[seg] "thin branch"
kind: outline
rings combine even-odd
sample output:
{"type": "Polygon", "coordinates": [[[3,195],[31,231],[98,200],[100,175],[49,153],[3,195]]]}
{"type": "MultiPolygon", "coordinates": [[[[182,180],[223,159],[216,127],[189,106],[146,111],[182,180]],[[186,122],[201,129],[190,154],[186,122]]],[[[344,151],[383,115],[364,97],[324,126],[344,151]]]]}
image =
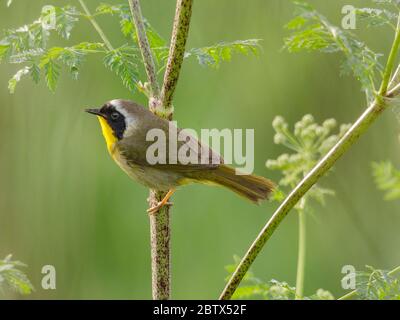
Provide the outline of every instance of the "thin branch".
{"type": "Polygon", "coordinates": [[[105,44],[109,51],[110,49],[110,51],[114,50],[114,49],[110,42],[101,28],[97,23],[95,19],[91,14],[88,8],[83,0],[78,0],[81,6],[85,12],[87,18],[89,19],[93,26],[96,30],[105,44]]]}
{"type": "MultiPolygon", "coordinates": [[[[170,223],[169,206],[164,206],[155,214],[149,214],[150,226],[150,238],[151,254],[152,276],[152,295],[154,300],[165,300],[170,299],[170,234],[170,223]]],[[[156,113],[157,109],[162,106],[160,104],[160,89],[157,81],[155,65],[145,29],[144,22],[139,1],[137,0],[129,0],[132,17],[136,30],[140,50],[145,67],[150,88],[149,107],[151,111],[156,113]]],[[[150,208],[156,205],[164,198],[165,193],[154,190],[150,190],[148,202],[150,208]]]]}
{"type": "MultiPolygon", "coordinates": [[[[171,296],[171,276],[170,253],[170,240],[171,236],[170,215],[170,206],[163,206],[157,213],[149,215],[150,225],[150,235],[152,275],[152,296],[154,300],[168,300],[171,296]]],[[[148,201],[149,207],[154,207],[165,197],[165,193],[155,190],[150,190],[148,201]]]]}
{"type": "MultiPolygon", "coordinates": [[[[168,65],[169,71],[167,70],[164,78],[163,95],[168,96],[168,101],[165,105],[160,99],[160,91],[157,80],[154,61],[145,30],[144,21],[141,11],[139,0],[129,0],[130,7],[137,34],[139,45],[150,85],[151,93],[149,104],[150,109],[155,113],[164,118],[172,119],[172,108],[170,108],[173,92],[174,91],[183,59],[179,56],[184,53],[186,40],[190,21],[190,14],[187,13],[187,8],[191,8],[192,0],[177,0],[176,14],[179,14],[179,18],[175,17],[170,52],[175,58],[169,57],[168,65]],[[183,28],[187,30],[183,33],[179,30],[183,28]]],[[[151,246],[152,268],[152,287],[153,299],[158,300],[170,299],[170,235],[171,237],[169,206],[164,206],[155,214],[150,215],[151,246]]],[[[150,190],[150,195],[148,201],[151,208],[164,198],[166,193],[154,190],[150,190]]]]}
{"type": "MultiPolygon", "coordinates": [[[[354,298],[358,294],[357,290],[354,290],[339,298],[337,299],[340,300],[348,300],[354,298]]],[[[400,273],[400,266],[397,267],[389,272],[388,273],[389,276],[394,276],[398,273],[400,273]]]]}
{"type": "Polygon", "coordinates": [[[287,197],[275,212],[252,244],[229,281],[219,299],[229,299],[239,285],[242,279],[266,243],[289,212],[306,193],[335,163],[358,139],[370,126],[383,110],[383,106],[375,101],[364,113],[350,129],[345,135],[328,153],[306,176],[287,197]]]}
{"type": "MultiPolygon", "coordinates": [[[[129,0],[129,3],[132,16],[136,31],[138,42],[142,56],[148,80],[150,85],[151,93],[151,98],[158,100],[160,96],[160,90],[156,75],[156,70],[154,61],[148,39],[146,33],[146,29],[145,27],[140,5],[139,0],[129,0]]],[[[153,103],[157,105],[150,105],[151,109],[157,106],[158,103],[153,103]]]]}
{"type": "Polygon", "coordinates": [[[383,97],[384,96],[386,95],[391,78],[391,77],[397,57],[398,51],[399,51],[400,41],[396,41],[400,36],[400,15],[399,13],[396,31],[395,40],[391,48],[391,49],[386,66],[383,77],[382,84],[380,88],[379,95],[383,97]]]}
{"type": "Polygon", "coordinates": [[[173,28],[168,60],[166,68],[161,96],[162,105],[168,113],[173,113],[172,104],[173,95],[176,87],[185,53],[185,48],[189,30],[193,0],[177,0],[176,9],[173,28]]]}
{"type": "Polygon", "coordinates": [[[392,90],[391,89],[387,95],[387,98],[392,98],[398,96],[400,93],[400,83],[398,83],[392,90]]]}
{"type": "Polygon", "coordinates": [[[306,248],[306,213],[304,208],[298,210],[299,231],[299,235],[298,237],[299,241],[298,246],[298,260],[297,265],[296,286],[296,299],[302,299],[304,295],[304,286],[305,270],[306,248]]]}
{"type": "MultiPolygon", "coordinates": [[[[259,234],[243,258],[235,271],[229,280],[219,299],[230,299],[246,273],[266,243],[289,212],[307,192],[335,163],[370,127],[380,115],[387,107],[384,97],[378,96],[375,100],[359,118],[339,141],[318,163],[305,177],[286,198],[278,208],[259,234]]],[[[395,60],[397,56],[400,43],[400,26],[398,25],[393,43],[386,66],[380,92],[385,94],[385,96],[393,97],[393,90],[386,94],[388,86],[393,69],[395,60]]]]}
{"type": "Polygon", "coordinates": [[[400,72],[400,64],[399,64],[396,69],[396,70],[393,75],[389,84],[389,88],[391,88],[398,83],[398,79],[400,72]]]}

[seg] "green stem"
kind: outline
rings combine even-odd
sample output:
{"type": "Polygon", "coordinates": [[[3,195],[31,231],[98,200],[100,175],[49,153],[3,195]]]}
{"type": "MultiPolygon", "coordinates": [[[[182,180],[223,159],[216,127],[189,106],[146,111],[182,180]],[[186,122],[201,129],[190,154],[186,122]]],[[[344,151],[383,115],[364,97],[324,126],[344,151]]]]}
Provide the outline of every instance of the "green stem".
{"type": "Polygon", "coordinates": [[[384,73],[382,83],[380,88],[379,95],[383,97],[384,96],[386,95],[391,78],[391,74],[392,74],[397,57],[399,49],[400,43],[400,15],[399,13],[395,37],[395,40],[392,46],[388,59],[384,73]]]}
{"type": "MultiPolygon", "coordinates": [[[[140,6],[139,0],[128,0],[136,30],[139,44],[151,91],[149,102],[149,106],[152,111],[161,117],[171,120],[174,111],[170,107],[173,95],[179,75],[183,58],[180,57],[185,50],[186,37],[187,37],[191,14],[187,11],[191,6],[193,0],[177,0],[170,51],[166,73],[164,79],[162,95],[163,97],[162,102],[160,97],[161,93],[157,82],[155,66],[150,46],[148,41],[140,6]]],[[[170,240],[171,236],[170,221],[170,206],[164,206],[155,214],[150,215],[151,250],[152,266],[152,289],[153,299],[158,300],[164,300],[169,299],[171,294],[170,283],[170,240]]],[[[164,198],[165,193],[155,190],[150,190],[150,195],[148,200],[150,208],[156,205],[164,198]]]]}
{"type": "MultiPolygon", "coordinates": [[[[354,298],[356,295],[357,297],[357,290],[354,290],[339,298],[337,299],[340,300],[348,300],[354,298]]],[[[394,276],[398,273],[400,273],[400,266],[397,267],[388,273],[389,276],[394,276]]]]}
{"type": "Polygon", "coordinates": [[[156,100],[150,102],[150,108],[153,110],[160,106],[159,100],[160,98],[160,90],[156,75],[156,70],[154,61],[147,35],[143,17],[140,5],[139,0],[129,0],[129,3],[133,21],[136,31],[139,46],[142,56],[148,80],[150,85],[151,93],[151,98],[156,100]]]}
{"type": "MultiPolygon", "coordinates": [[[[378,96],[375,100],[357,120],[339,141],[316,165],[294,189],[281,204],[256,238],[232,275],[222,293],[219,299],[230,299],[233,294],[254,261],[266,243],[271,237],[280,224],[289,212],[308,191],[336,162],[349,148],[355,144],[358,140],[371,126],[380,115],[387,107],[384,97],[378,96]]],[[[393,90],[387,93],[387,88],[394,65],[394,62],[398,53],[400,38],[399,25],[398,25],[385,70],[380,92],[385,93],[385,97],[392,97],[399,92],[393,90]]]]}
{"type": "Polygon", "coordinates": [[[109,50],[111,51],[114,50],[114,49],[110,42],[101,28],[98,24],[95,19],[91,14],[88,8],[83,0],[78,0],[81,6],[85,12],[86,16],[90,21],[95,29],[98,33],[108,49],[109,50]]]}
{"type": "Polygon", "coordinates": [[[386,107],[385,103],[377,99],[371,105],[332,149],[318,163],[295,188],[287,197],[278,208],[254,241],[230,279],[220,297],[220,299],[230,299],[246,273],[266,243],[289,212],[308,191],[335,163],[369,128],[379,116],[386,107]]]}
{"type": "MultiPolygon", "coordinates": [[[[155,214],[149,214],[150,228],[151,264],[152,268],[152,296],[154,300],[166,300],[170,299],[171,293],[171,285],[170,246],[171,231],[170,224],[170,206],[164,206],[155,214]]],[[[129,0],[129,3],[133,21],[136,31],[138,42],[150,87],[149,108],[154,113],[160,106],[160,90],[156,75],[155,65],[149,42],[147,36],[139,0],[129,0]]],[[[149,193],[148,203],[150,208],[156,206],[164,197],[166,193],[155,190],[150,190],[149,193]]]]}
{"type": "Polygon", "coordinates": [[[302,299],[304,295],[304,288],[305,268],[306,246],[306,214],[304,209],[300,209],[302,210],[298,210],[299,222],[298,250],[297,274],[296,279],[296,299],[302,299]]]}
{"type": "Polygon", "coordinates": [[[185,51],[186,41],[188,37],[190,23],[192,11],[193,0],[177,0],[174,24],[172,34],[167,65],[166,68],[161,96],[163,106],[166,110],[167,114],[164,116],[169,117],[169,113],[173,113],[172,102],[173,96],[176,87],[184,57],[185,51]]]}

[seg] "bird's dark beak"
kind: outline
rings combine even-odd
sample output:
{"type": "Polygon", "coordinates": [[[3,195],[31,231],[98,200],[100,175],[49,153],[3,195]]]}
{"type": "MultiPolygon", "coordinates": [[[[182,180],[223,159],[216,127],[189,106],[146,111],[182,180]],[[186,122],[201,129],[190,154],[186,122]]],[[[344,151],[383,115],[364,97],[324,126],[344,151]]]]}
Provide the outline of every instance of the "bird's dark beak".
{"type": "Polygon", "coordinates": [[[99,116],[103,116],[103,115],[100,111],[100,109],[98,109],[92,108],[94,109],[88,108],[90,109],[85,109],[85,112],[99,116]]]}

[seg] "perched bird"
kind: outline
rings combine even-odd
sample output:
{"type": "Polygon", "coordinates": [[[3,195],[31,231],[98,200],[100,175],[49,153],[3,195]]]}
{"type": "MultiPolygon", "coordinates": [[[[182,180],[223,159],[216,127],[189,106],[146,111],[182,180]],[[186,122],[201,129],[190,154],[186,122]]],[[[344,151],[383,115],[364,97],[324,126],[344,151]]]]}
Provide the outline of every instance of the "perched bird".
{"type": "MultiPolygon", "coordinates": [[[[268,198],[274,186],[272,182],[263,177],[252,175],[237,175],[235,169],[225,164],[221,156],[194,138],[190,137],[191,143],[187,144],[197,160],[187,163],[179,159],[171,159],[171,155],[166,153],[166,163],[150,163],[146,156],[148,148],[154,143],[146,138],[148,132],[153,129],[157,129],[165,133],[166,141],[166,150],[169,150],[169,131],[171,123],[155,115],[147,109],[131,101],[118,99],[107,102],[99,109],[86,109],[85,111],[98,117],[109,153],[118,165],[133,179],[150,188],[168,192],[162,201],[147,211],[154,214],[163,206],[167,204],[169,199],[177,187],[190,183],[199,183],[219,185],[225,187],[255,203],[268,198]]],[[[188,141],[177,141],[177,150],[188,141]]],[[[177,128],[178,133],[184,131],[177,128]]]]}

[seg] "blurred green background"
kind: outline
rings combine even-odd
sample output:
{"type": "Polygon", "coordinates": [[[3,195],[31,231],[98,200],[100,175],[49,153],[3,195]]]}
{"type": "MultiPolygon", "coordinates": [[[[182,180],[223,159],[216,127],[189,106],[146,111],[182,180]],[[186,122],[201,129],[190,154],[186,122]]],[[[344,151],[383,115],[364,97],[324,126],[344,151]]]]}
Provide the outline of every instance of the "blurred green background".
{"type": "MultiPolygon", "coordinates": [[[[37,290],[28,298],[69,299],[147,299],[151,297],[151,284],[148,218],[145,211],[148,192],[145,188],[132,182],[112,161],[107,153],[97,121],[83,112],[84,107],[101,105],[105,101],[116,98],[127,98],[146,104],[143,95],[129,93],[114,74],[104,68],[99,57],[89,57],[77,82],[66,75],[62,76],[55,94],[50,93],[43,83],[36,85],[28,79],[20,83],[14,96],[8,93],[7,82],[16,70],[16,66],[1,64],[0,80],[0,258],[12,252],[15,258],[28,264],[27,272],[37,290]],[[55,265],[57,273],[57,290],[41,289],[41,267],[47,264],[55,265]]],[[[280,177],[277,172],[268,172],[264,162],[288,151],[274,145],[271,123],[276,115],[282,115],[292,124],[309,112],[320,122],[333,116],[340,124],[354,121],[364,108],[365,100],[357,82],[352,77],[339,77],[339,57],[319,54],[289,54],[281,50],[286,30],[282,27],[292,18],[293,6],[289,0],[196,0],[187,48],[209,45],[224,40],[262,38],[263,51],[259,58],[235,56],[231,63],[224,63],[219,70],[201,68],[194,59],[185,61],[175,97],[175,117],[180,127],[201,128],[255,128],[256,173],[278,181],[280,177]]],[[[361,270],[366,264],[389,270],[400,263],[399,202],[383,202],[383,195],[376,190],[371,175],[371,161],[392,159],[395,164],[400,164],[398,135],[400,124],[392,112],[388,110],[373,127],[344,157],[330,176],[321,180],[321,185],[335,189],[337,196],[328,198],[326,207],[314,206],[314,215],[308,218],[307,255],[305,293],[310,294],[320,287],[329,290],[337,297],[344,292],[340,285],[342,265],[350,264],[361,270]]],[[[224,286],[226,274],[224,266],[232,263],[234,254],[243,255],[277,205],[270,203],[257,207],[223,189],[194,185],[183,188],[175,195],[172,216],[172,297],[176,299],[212,299],[217,297],[224,286]]],[[[253,270],[262,280],[277,279],[294,285],[297,255],[297,217],[293,211],[273,236],[254,264],[253,270]]],[[[0,4],[0,29],[20,26],[37,18],[43,4],[78,5],[77,1],[42,1],[16,0],[8,10],[4,0],[0,4]]],[[[149,0],[142,3],[144,15],[165,38],[169,38],[175,5],[173,0],[149,0]]],[[[356,31],[377,52],[386,52],[393,35],[388,29],[366,30],[361,28],[356,31]]],[[[335,23],[340,23],[342,5],[366,6],[370,1],[320,1],[310,1],[335,23]]],[[[68,44],[100,40],[88,21],[80,21],[68,44]]],[[[116,18],[103,16],[98,19],[115,46],[124,43],[116,18]]],[[[87,0],[87,4],[93,11],[99,2],[87,0]]],[[[65,45],[65,41],[53,37],[53,44],[65,45]]],[[[22,298],[10,293],[2,296],[8,298],[22,298]]]]}

